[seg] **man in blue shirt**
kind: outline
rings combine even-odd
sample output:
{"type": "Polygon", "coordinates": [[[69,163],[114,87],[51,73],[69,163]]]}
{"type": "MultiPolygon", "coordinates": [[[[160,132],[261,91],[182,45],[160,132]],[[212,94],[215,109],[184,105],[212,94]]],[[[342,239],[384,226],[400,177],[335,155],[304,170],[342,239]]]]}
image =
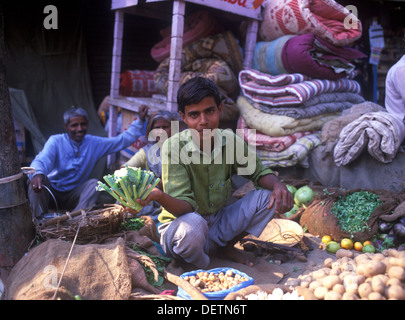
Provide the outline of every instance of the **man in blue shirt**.
{"type": "Polygon", "coordinates": [[[132,122],[127,130],[115,137],[107,138],[86,134],[89,124],[87,112],[81,108],[71,108],[64,113],[64,127],[67,132],[50,136],[43,149],[35,158],[30,166],[36,169],[35,174],[29,175],[30,181],[28,189],[28,196],[34,218],[48,211],[50,201],[56,201],[58,207],[73,211],[95,205],[99,194],[96,190],[98,180],[89,177],[97,161],[106,155],[117,152],[133,144],[141,135],[148,109],[145,105],[139,108],[139,118],[132,122]]]}

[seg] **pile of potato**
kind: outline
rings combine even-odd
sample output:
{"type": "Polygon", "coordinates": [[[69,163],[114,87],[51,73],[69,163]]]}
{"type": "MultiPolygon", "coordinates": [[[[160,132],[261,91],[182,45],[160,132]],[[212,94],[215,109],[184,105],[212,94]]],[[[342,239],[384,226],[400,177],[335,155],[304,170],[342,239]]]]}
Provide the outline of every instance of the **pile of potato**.
{"type": "Polygon", "coordinates": [[[322,266],[314,266],[305,272],[296,279],[288,279],[285,284],[294,287],[299,286],[310,289],[318,299],[327,300],[384,300],[388,299],[405,300],[405,251],[398,251],[395,249],[390,249],[386,250],[381,253],[355,253],[349,250],[339,249],[336,253],[336,257],[325,259],[322,266]]]}
{"type": "Polygon", "coordinates": [[[208,292],[214,292],[223,290],[231,288],[245,281],[249,280],[248,278],[244,277],[237,273],[235,273],[231,270],[227,270],[225,273],[223,272],[216,273],[203,271],[196,273],[196,275],[189,276],[185,276],[184,279],[203,293],[208,292]]]}

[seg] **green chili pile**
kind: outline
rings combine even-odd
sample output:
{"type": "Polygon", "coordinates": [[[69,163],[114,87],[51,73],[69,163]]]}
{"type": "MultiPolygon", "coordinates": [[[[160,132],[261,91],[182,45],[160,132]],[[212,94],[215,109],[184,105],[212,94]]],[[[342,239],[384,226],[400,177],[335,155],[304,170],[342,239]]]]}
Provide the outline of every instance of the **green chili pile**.
{"type": "Polygon", "coordinates": [[[345,197],[339,197],[332,207],[332,213],[338,218],[341,229],[352,234],[363,231],[370,228],[367,223],[368,220],[376,207],[382,203],[377,195],[368,191],[359,191],[347,195],[345,197]]]}

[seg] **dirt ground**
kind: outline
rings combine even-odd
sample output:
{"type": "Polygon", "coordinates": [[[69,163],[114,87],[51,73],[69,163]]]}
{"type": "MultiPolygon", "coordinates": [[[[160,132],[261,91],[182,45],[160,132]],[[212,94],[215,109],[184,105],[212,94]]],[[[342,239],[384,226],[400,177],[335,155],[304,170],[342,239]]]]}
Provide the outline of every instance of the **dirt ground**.
{"type": "MultiPolygon", "coordinates": [[[[270,283],[285,284],[286,281],[291,278],[296,278],[310,268],[323,265],[325,259],[329,257],[334,257],[334,255],[320,248],[321,238],[305,233],[303,239],[304,242],[308,248],[303,259],[294,258],[293,256],[284,257],[285,261],[279,260],[272,255],[264,253],[259,257],[256,256],[256,264],[252,267],[247,266],[227,260],[223,260],[217,257],[213,257],[211,262],[209,268],[224,267],[231,267],[244,272],[255,279],[255,284],[265,284],[270,283]]],[[[253,252],[249,252],[245,253],[255,256],[253,252]]],[[[243,249],[238,244],[238,248],[243,249]]]]}
{"type": "Polygon", "coordinates": [[[311,247],[306,256],[307,260],[306,262],[301,262],[296,259],[283,263],[280,265],[287,273],[279,283],[284,284],[288,278],[296,278],[303,273],[309,268],[316,266],[323,266],[324,260],[329,257],[335,257],[335,255],[330,253],[323,249],[319,248],[321,242],[321,238],[308,234],[303,235],[307,239],[306,243],[311,243],[311,247]]]}
{"type": "MultiPolygon", "coordinates": [[[[305,254],[305,259],[294,258],[293,255],[284,256],[282,261],[275,258],[273,254],[263,252],[261,256],[257,256],[255,253],[243,250],[243,247],[238,243],[235,248],[242,250],[241,254],[249,255],[255,259],[256,264],[252,267],[239,263],[213,256],[209,265],[206,269],[208,270],[221,267],[226,268],[230,267],[245,273],[254,279],[256,284],[285,284],[287,280],[297,278],[307,270],[315,267],[315,268],[323,266],[324,260],[329,257],[334,257],[334,255],[320,248],[321,239],[307,233],[302,238],[308,249],[305,254]]],[[[179,267],[180,268],[169,270],[173,273],[179,275],[189,270],[179,267]]]]}

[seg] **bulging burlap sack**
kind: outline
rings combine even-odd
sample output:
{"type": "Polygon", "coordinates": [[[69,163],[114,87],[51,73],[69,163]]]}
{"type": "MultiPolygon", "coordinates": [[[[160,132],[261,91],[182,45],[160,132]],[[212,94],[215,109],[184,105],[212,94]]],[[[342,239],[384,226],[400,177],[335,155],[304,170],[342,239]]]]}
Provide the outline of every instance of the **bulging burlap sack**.
{"type": "Polygon", "coordinates": [[[399,204],[392,213],[393,214],[385,214],[380,216],[380,218],[382,221],[389,222],[393,222],[404,217],[405,217],[405,201],[399,204]]]}
{"type": "Polygon", "coordinates": [[[341,116],[327,122],[322,126],[321,133],[322,143],[324,144],[328,142],[336,142],[339,138],[340,133],[345,126],[359,118],[366,113],[370,112],[374,112],[383,111],[384,108],[370,101],[367,101],[362,103],[354,105],[349,109],[343,111],[341,116]]]}
{"type": "MultiPolygon", "coordinates": [[[[131,274],[129,270],[125,249],[125,243],[121,237],[115,241],[104,245],[97,244],[79,245],[74,246],[59,288],[56,298],[67,299],[73,299],[76,294],[86,300],[127,300],[131,292],[131,274]]],[[[51,239],[35,247],[14,266],[7,280],[5,300],[45,300],[53,298],[56,286],[62,274],[72,243],[56,239],[51,239]]]]}

